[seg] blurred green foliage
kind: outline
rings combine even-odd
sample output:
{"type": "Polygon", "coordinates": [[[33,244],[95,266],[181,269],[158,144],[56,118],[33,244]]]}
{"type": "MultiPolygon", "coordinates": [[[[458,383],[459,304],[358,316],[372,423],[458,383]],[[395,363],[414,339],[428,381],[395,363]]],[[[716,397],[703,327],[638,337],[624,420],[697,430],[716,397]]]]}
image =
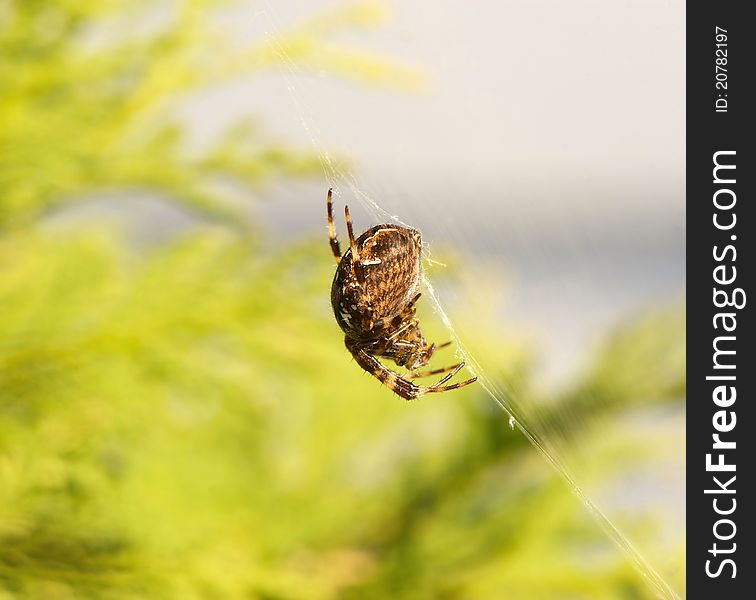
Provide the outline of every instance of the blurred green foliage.
{"type": "MultiPolygon", "coordinates": [[[[353,365],[329,312],[327,290],[333,267],[324,240],[303,240],[274,251],[250,231],[235,205],[212,182],[218,176],[231,177],[257,193],[267,181],[309,175],[319,167],[315,157],[270,140],[259,127],[239,127],[202,151],[187,151],[181,123],[169,117],[184,94],[228,77],[270,66],[282,56],[268,40],[241,50],[225,43],[211,25],[219,2],[199,0],[161,4],[161,27],[143,29],[156,5],[149,2],[0,0],[0,598],[261,598],[650,598],[653,594],[559,480],[478,387],[407,405],[353,365]],[[202,216],[191,232],[147,249],[134,244],[109,227],[48,227],[47,214],[105,191],[144,189],[202,216]]],[[[627,405],[631,396],[646,402],[678,402],[684,386],[679,339],[644,321],[619,333],[581,384],[552,406],[574,416],[589,396],[605,407],[627,405]],[[636,374],[650,366],[657,374],[638,389],[636,374]]],[[[411,72],[380,59],[337,49],[324,39],[336,30],[369,24],[381,15],[375,6],[343,8],[307,21],[280,38],[288,57],[307,67],[324,68],[365,81],[409,85],[411,72]]],[[[522,347],[508,343],[481,318],[476,335],[481,344],[511,358],[496,377],[521,381],[529,359],[522,347]]]]}

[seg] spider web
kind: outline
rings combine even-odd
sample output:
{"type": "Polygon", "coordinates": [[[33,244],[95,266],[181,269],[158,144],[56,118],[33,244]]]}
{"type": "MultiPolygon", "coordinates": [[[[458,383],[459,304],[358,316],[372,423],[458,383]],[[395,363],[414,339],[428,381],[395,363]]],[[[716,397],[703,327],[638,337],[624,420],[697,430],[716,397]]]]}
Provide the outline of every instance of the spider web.
{"type": "MultiPolygon", "coordinates": [[[[345,94],[346,100],[333,97],[334,112],[356,98],[350,86],[325,74],[312,78],[278,41],[283,38],[277,24],[282,21],[267,0],[262,13],[266,18],[267,36],[281,59],[279,72],[297,119],[297,125],[321,159],[324,182],[314,197],[321,198],[326,187],[334,187],[335,198],[354,206],[354,199],[371,222],[392,222],[420,229],[435,254],[440,240],[447,246],[492,260],[516,259],[536,271],[535,281],[520,294],[520,305],[535,299],[551,309],[563,302],[562,317],[595,292],[594,273],[605,274],[612,283],[621,283],[623,276],[612,272],[616,262],[595,260],[607,239],[581,238],[587,229],[593,234],[609,228],[608,238],[635,218],[634,214],[609,210],[595,214],[595,206],[574,192],[567,191],[563,206],[545,202],[527,208],[521,204],[531,183],[515,175],[518,157],[507,156],[506,141],[501,142],[503,157],[515,160],[515,165],[492,178],[485,165],[478,168],[473,161],[463,165],[465,184],[455,183],[457,165],[455,161],[437,173],[423,173],[420,186],[406,177],[413,168],[401,165],[412,152],[413,129],[381,135],[396,141],[396,155],[383,170],[397,174],[388,180],[374,177],[360,169],[345,171],[326,147],[348,148],[346,155],[359,157],[361,149],[337,135],[324,135],[318,125],[324,119],[323,108],[314,108],[325,87],[331,95],[345,94]],[[561,239],[556,252],[547,247],[526,243],[532,234],[561,239]],[[590,227],[581,228],[562,222],[566,214],[576,211],[590,227]],[[572,271],[556,276],[546,267],[552,261],[573,266],[572,271]],[[556,280],[544,290],[537,287],[543,280],[542,267],[556,280]],[[509,179],[517,182],[502,190],[497,183],[509,179]],[[498,228],[505,218],[515,221],[515,226],[498,228]],[[491,196],[503,205],[492,206],[491,196]],[[542,299],[555,293],[547,302],[542,299]]],[[[502,427],[508,424],[521,432],[541,455],[554,468],[597,522],[662,598],[680,598],[665,576],[654,568],[606,509],[602,510],[594,498],[599,493],[586,478],[577,476],[589,461],[580,440],[555,435],[542,423],[546,412],[513,383],[497,375],[496,357],[486,357],[477,350],[474,339],[453,324],[444,307],[458,300],[453,289],[437,288],[424,276],[424,289],[435,311],[455,341],[458,354],[502,412],[502,427]]],[[[633,278],[656,277],[663,280],[672,271],[679,281],[684,266],[676,256],[649,275],[642,265],[656,259],[652,256],[640,257],[641,272],[629,275],[630,282],[618,286],[616,296],[627,295],[635,283],[633,278]]],[[[571,356],[593,343],[589,337],[573,336],[573,345],[560,351],[571,360],[562,360],[562,367],[545,367],[540,373],[545,381],[564,379],[565,373],[582,365],[571,356]]],[[[584,178],[570,179],[573,166],[552,164],[558,181],[570,181],[593,197],[608,191],[584,178]]],[[[366,128],[381,104],[369,104],[363,110],[364,122],[350,121],[342,127],[366,128]]],[[[669,228],[669,220],[660,226],[648,225],[634,247],[654,242],[660,232],[653,228],[669,228]]],[[[575,425],[575,415],[558,415],[556,428],[568,430],[575,425]]],[[[600,304],[588,306],[599,313],[618,298],[607,295],[600,304]]],[[[560,321],[552,315],[534,323],[547,330],[560,321]]],[[[554,191],[552,186],[533,184],[537,198],[554,191]]],[[[672,218],[680,219],[678,199],[667,203],[672,218]]],[[[506,289],[506,268],[490,276],[506,289]]],[[[614,194],[616,208],[633,202],[627,196],[614,194]]],[[[623,174],[607,161],[600,169],[614,169],[613,178],[623,182],[623,174]]],[[[455,136],[450,134],[438,152],[451,151],[455,136]]],[[[679,434],[680,420],[672,416],[670,426],[679,434]]],[[[659,439],[669,435],[668,428],[653,432],[659,439]]],[[[656,297],[666,297],[670,289],[660,286],[656,297]]],[[[384,94],[381,99],[389,105],[389,115],[393,106],[384,94]]],[[[536,157],[540,149],[537,142],[531,150],[536,157]]],[[[623,311],[617,307],[610,316],[614,317],[623,311]]],[[[663,422],[667,415],[651,417],[663,422]]],[[[625,302],[625,313],[634,304],[625,302]]],[[[673,564],[665,573],[682,566],[673,564]]],[[[603,324],[611,320],[603,313],[603,324]]],[[[680,192],[673,184],[672,193],[680,192]]]]}

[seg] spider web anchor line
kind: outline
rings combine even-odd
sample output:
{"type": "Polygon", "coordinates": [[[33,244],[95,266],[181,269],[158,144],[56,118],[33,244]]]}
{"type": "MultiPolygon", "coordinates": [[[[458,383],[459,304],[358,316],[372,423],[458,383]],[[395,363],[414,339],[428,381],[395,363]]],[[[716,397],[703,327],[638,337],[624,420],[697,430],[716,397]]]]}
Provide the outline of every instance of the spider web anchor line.
{"type": "Polygon", "coordinates": [[[507,394],[492,382],[482,370],[479,364],[458,337],[448,316],[444,310],[430,281],[423,274],[422,281],[431,299],[434,310],[440,317],[455,342],[458,356],[466,362],[471,373],[478,377],[478,381],[486,392],[509,417],[509,426],[518,429],[568,485],[573,493],[586,508],[613,542],[625,553],[636,569],[661,596],[668,600],[681,600],[680,596],[675,592],[667,582],[651,565],[611,520],[588,496],[576,481],[562,461],[554,453],[550,451],[513,406],[506,401],[507,394]]]}

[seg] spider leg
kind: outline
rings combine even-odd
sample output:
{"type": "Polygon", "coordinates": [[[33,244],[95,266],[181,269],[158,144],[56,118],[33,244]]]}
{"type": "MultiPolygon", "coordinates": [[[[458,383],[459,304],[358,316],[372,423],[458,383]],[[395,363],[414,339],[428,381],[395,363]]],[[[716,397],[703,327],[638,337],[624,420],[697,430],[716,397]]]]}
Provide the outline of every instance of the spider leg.
{"type": "Polygon", "coordinates": [[[450,373],[449,373],[433,386],[431,387],[436,387],[441,386],[451,379],[453,377],[465,366],[464,362],[458,364],[452,368],[450,373]]]}
{"type": "Polygon", "coordinates": [[[465,365],[463,362],[458,364],[452,365],[450,366],[422,372],[412,372],[408,377],[412,379],[421,378],[443,373],[446,373],[455,369],[458,369],[465,365]]]}
{"type": "Polygon", "coordinates": [[[410,320],[403,325],[391,334],[387,339],[392,340],[401,335],[405,331],[418,325],[418,320],[410,320]]]}
{"type": "Polygon", "coordinates": [[[329,236],[329,241],[332,252],[337,262],[340,262],[341,258],[341,254],[340,245],[337,236],[335,225],[333,220],[332,199],[332,189],[329,188],[327,196],[327,217],[329,236]]]}
{"type": "Polygon", "coordinates": [[[477,376],[459,383],[448,385],[442,385],[463,368],[464,363],[457,364],[452,371],[439,382],[431,386],[419,386],[395,373],[363,349],[347,339],[345,343],[358,364],[366,371],[375,377],[399,396],[407,400],[415,399],[429,393],[435,393],[447,391],[463,387],[477,381],[477,376]]]}
{"type": "Polygon", "coordinates": [[[457,383],[439,387],[440,382],[428,388],[428,392],[442,392],[449,391],[463,387],[471,384],[477,382],[477,375],[464,381],[457,383]]]}
{"type": "Polygon", "coordinates": [[[349,238],[352,262],[352,267],[358,283],[363,287],[365,283],[365,278],[363,269],[363,265],[361,261],[359,252],[354,235],[350,214],[348,206],[345,205],[345,216],[349,238]]]}
{"type": "Polygon", "coordinates": [[[352,263],[359,263],[360,261],[359,254],[354,235],[353,230],[350,214],[348,206],[345,206],[345,216],[349,238],[350,246],[352,253],[352,263]]]}
{"type": "Polygon", "coordinates": [[[449,346],[452,345],[453,341],[452,342],[451,340],[436,346],[436,350],[444,348],[449,346]]]}

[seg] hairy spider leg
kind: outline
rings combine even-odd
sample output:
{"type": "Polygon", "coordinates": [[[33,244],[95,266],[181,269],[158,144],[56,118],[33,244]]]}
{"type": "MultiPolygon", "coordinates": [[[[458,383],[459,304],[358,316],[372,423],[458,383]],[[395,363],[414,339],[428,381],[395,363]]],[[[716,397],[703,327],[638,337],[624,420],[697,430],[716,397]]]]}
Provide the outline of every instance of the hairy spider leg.
{"type": "MultiPolygon", "coordinates": [[[[364,286],[366,282],[364,274],[363,265],[361,261],[359,252],[354,235],[352,223],[348,206],[345,205],[345,217],[350,245],[353,271],[358,283],[362,286],[364,286]]],[[[364,291],[367,296],[367,290],[364,291]]]]}
{"type": "Polygon", "coordinates": [[[464,365],[464,363],[459,363],[451,366],[420,372],[412,372],[408,377],[412,379],[421,378],[429,376],[448,372],[453,370],[462,368],[464,365]]]}
{"type": "Polygon", "coordinates": [[[443,385],[464,367],[464,363],[460,363],[450,373],[437,383],[431,386],[419,386],[403,378],[388,368],[375,358],[362,349],[352,348],[347,344],[348,348],[352,353],[357,363],[366,371],[375,377],[402,398],[409,400],[417,398],[429,393],[435,393],[448,391],[466,386],[477,381],[477,376],[461,382],[449,385],[443,385]]]}
{"type": "Polygon", "coordinates": [[[350,244],[350,248],[352,253],[352,264],[355,265],[359,264],[361,266],[360,258],[359,253],[353,231],[353,228],[350,216],[349,208],[345,204],[345,216],[350,244]]]}
{"type": "Polygon", "coordinates": [[[417,326],[419,322],[415,319],[408,321],[403,325],[391,334],[387,339],[391,341],[403,333],[408,329],[413,328],[417,326]]]}
{"type": "MultiPolygon", "coordinates": [[[[434,387],[442,386],[444,384],[457,374],[465,365],[465,363],[461,362],[449,373],[433,386],[434,387]]],[[[471,383],[477,379],[477,377],[469,379],[471,383]]],[[[464,385],[464,382],[461,384],[464,385]]]]}
{"type": "Polygon", "coordinates": [[[329,236],[329,241],[332,252],[336,260],[337,264],[341,261],[341,252],[339,243],[333,218],[332,199],[332,188],[329,188],[327,196],[327,216],[329,236]]]}
{"type": "MultiPolygon", "coordinates": [[[[370,295],[367,289],[364,266],[360,259],[359,250],[354,236],[353,227],[348,206],[345,205],[345,217],[350,245],[351,255],[352,260],[351,265],[357,282],[361,287],[369,306],[372,307],[370,295]]],[[[363,324],[363,328],[370,331],[374,325],[372,318],[372,308],[369,308],[368,312],[364,315],[363,324]]]]}
{"type": "Polygon", "coordinates": [[[418,301],[422,294],[418,292],[409,303],[407,306],[407,310],[412,310],[418,301]]]}

